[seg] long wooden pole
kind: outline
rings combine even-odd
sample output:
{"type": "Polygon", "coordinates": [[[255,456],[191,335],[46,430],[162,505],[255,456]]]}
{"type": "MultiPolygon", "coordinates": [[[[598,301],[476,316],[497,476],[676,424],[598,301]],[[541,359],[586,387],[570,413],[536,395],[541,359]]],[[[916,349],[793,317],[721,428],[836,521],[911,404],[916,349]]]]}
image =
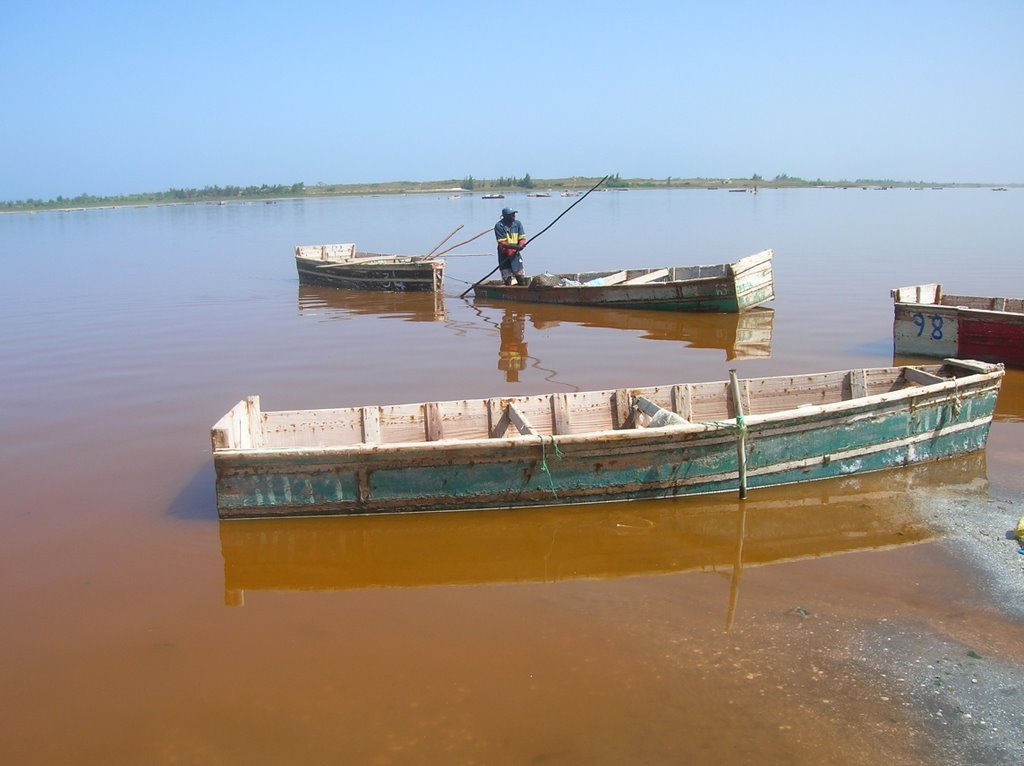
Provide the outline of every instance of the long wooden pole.
{"type": "Polygon", "coordinates": [[[461,246],[469,243],[489,232],[492,231],[491,226],[470,238],[456,244],[436,254],[434,257],[440,257],[461,246]]]}
{"type": "Polygon", "coordinates": [[[746,451],[745,447],[746,437],[746,429],[739,385],[735,368],[729,372],[738,434],[737,441],[738,476],[739,486],[739,497],[742,501],[747,497],[747,490],[746,451]]]}
{"type": "Polygon", "coordinates": [[[430,251],[421,257],[421,260],[425,260],[432,256],[433,254],[459,230],[465,226],[461,224],[453,230],[430,251]]]}
{"type": "MultiPolygon", "coordinates": [[[[559,215],[549,224],[536,234],[529,238],[523,248],[535,241],[538,237],[549,229],[561,218],[607,180],[611,176],[607,175],[596,184],[559,215]]],[[[474,283],[461,294],[459,298],[464,298],[474,287],[487,279],[501,267],[500,263],[485,276],[474,283]]]]}

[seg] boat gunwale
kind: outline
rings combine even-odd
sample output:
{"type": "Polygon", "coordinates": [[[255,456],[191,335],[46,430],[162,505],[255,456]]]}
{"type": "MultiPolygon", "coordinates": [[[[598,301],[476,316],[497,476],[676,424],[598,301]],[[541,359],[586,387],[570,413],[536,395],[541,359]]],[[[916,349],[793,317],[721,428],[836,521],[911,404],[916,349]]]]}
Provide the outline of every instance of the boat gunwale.
{"type": "MultiPolygon", "coordinates": [[[[963,305],[954,305],[938,303],[923,303],[900,301],[895,301],[893,306],[906,308],[919,307],[932,311],[944,309],[953,312],[964,314],[974,314],[984,316],[992,316],[1024,319],[1024,312],[976,308],[963,305]]],[[[989,298],[986,296],[964,296],[968,297],[989,298]]]]}
{"type": "Polygon", "coordinates": [[[431,257],[427,258],[414,255],[400,255],[378,254],[377,256],[361,260],[340,260],[320,259],[294,255],[297,263],[314,265],[318,267],[323,266],[331,266],[335,267],[346,266],[355,268],[385,264],[390,265],[415,265],[438,264],[444,266],[447,262],[442,258],[431,257]]]}
{"type": "MultiPolygon", "coordinates": [[[[278,455],[320,457],[339,455],[349,456],[362,454],[387,455],[419,450],[429,452],[486,447],[485,452],[512,447],[535,447],[545,443],[571,445],[598,442],[602,445],[635,442],[644,443],[662,441],[680,435],[719,432],[724,439],[731,439],[738,428],[738,418],[729,418],[718,421],[685,422],[656,427],[607,429],[567,434],[543,433],[496,437],[450,438],[394,442],[364,442],[313,447],[291,447],[213,448],[214,458],[237,458],[270,459],[278,455]]],[[[907,402],[928,398],[939,398],[948,392],[953,392],[953,401],[957,400],[964,389],[976,395],[999,389],[1005,370],[1002,364],[985,364],[991,369],[928,384],[911,384],[897,390],[816,405],[802,405],[774,412],[741,416],[745,429],[783,422],[794,423],[815,418],[825,418],[840,414],[853,414],[860,410],[876,410],[879,405],[907,402]]],[[[940,368],[958,360],[948,360],[941,364],[864,368],[868,370],[892,370],[940,368]]],[[[824,376],[844,374],[859,368],[811,374],[824,376]]],[[[279,410],[275,414],[308,413],[323,410],[279,410]]],[[[755,381],[801,377],[785,375],[748,379],[755,381]]],[[[612,395],[617,389],[579,393],[612,395]]],[[[442,404],[447,402],[405,403],[406,404],[442,404]]],[[[226,415],[214,425],[215,430],[224,419],[226,415]]],[[[674,384],[647,388],[667,388],[674,384]]],[[[520,397],[506,397],[510,402],[520,397]]],[[[544,397],[550,394],[528,395],[544,397]]],[[[712,385],[723,381],[709,381],[712,385]]]]}
{"type": "MultiPolygon", "coordinates": [[[[542,285],[530,286],[525,289],[533,292],[545,291],[588,290],[608,290],[625,289],[634,290],[672,286],[681,284],[690,285],[713,282],[734,281],[734,277],[730,275],[723,275],[710,277],[699,277],[666,281],[655,281],[631,284],[623,283],[608,285],[589,285],[585,284],[569,285],[542,285]]],[[[498,288],[512,290],[520,290],[524,288],[511,285],[506,285],[499,280],[492,280],[480,283],[474,287],[498,288]]],[[[550,274],[555,277],[568,277],[572,272],[566,273],[550,274]]],[[[617,273],[613,271],[608,274],[617,273]]]]}
{"type": "MultiPolygon", "coordinates": [[[[723,269],[722,274],[632,284],[620,283],[609,285],[539,285],[529,287],[533,291],[543,290],[588,289],[611,289],[618,288],[629,289],[671,286],[682,284],[692,285],[722,281],[735,282],[738,276],[773,260],[774,252],[770,248],[731,262],[723,262],[711,264],[697,264],[662,267],[640,267],[633,269],[614,269],[590,272],[563,272],[550,274],[551,276],[564,278],[575,275],[586,274],[600,274],[599,278],[623,271],[639,271],[649,273],[663,269],[677,270],[682,269],[723,269]]],[[[505,285],[498,279],[479,283],[473,287],[489,287],[516,289],[505,285]]]]}

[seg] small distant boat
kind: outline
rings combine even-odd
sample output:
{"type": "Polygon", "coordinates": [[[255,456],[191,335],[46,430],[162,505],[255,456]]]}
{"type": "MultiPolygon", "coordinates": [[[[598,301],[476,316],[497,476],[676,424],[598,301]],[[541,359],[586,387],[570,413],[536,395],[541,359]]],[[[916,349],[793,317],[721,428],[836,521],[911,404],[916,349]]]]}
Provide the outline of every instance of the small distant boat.
{"type": "Polygon", "coordinates": [[[995,187],[994,186],[993,191],[1007,191],[1007,187],[995,187]]]}
{"type": "Polygon", "coordinates": [[[452,194],[448,196],[448,199],[454,200],[459,199],[461,199],[461,194],[452,194]]]}
{"type": "Polygon", "coordinates": [[[546,274],[534,277],[527,286],[507,286],[501,281],[480,282],[473,286],[474,297],[486,299],[569,305],[586,305],[619,308],[699,312],[736,312],[755,307],[774,299],[773,250],[766,250],[732,263],[725,264],[559,274],[546,274]]]}
{"type": "Polygon", "coordinates": [[[581,192],[577,191],[564,191],[560,193],[560,197],[577,197],[581,195],[581,192]]]}
{"type": "Polygon", "coordinates": [[[528,193],[527,196],[530,197],[550,197],[550,194],[545,192],[536,192],[534,193],[528,193]]]}
{"type": "Polygon", "coordinates": [[[747,489],[828,479],[928,462],[984,449],[1004,372],[1003,366],[949,358],[942,364],[863,369],[739,380],[733,372],[727,381],[609,390],[346,407],[320,410],[263,411],[259,395],[239,401],[211,429],[218,513],[224,519],[281,516],[346,515],[583,504],[737,491],[742,499],[747,489]]]}
{"type": "Polygon", "coordinates": [[[295,260],[300,284],[335,287],[359,290],[405,291],[442,291],[445,263],[442,259],[374,253],[358,252],[354,243],[344,244],[302,245],[295,247],[295,260]]]}
{"type": "Polygon", "coordinates": [[[485,194],[481,196],[481,199],[504,199],[504,194],[485,194]]]}
{"type": "Polygon", "coordinates": [[[891,295],[894,300],[894,349],[897,354],[932,356],[959,356],[994,362],[1002,362],[1017,367],[1024,367],[1024,299],[944,294],[941,284],[932,283],[892,289],[891,295]]]}

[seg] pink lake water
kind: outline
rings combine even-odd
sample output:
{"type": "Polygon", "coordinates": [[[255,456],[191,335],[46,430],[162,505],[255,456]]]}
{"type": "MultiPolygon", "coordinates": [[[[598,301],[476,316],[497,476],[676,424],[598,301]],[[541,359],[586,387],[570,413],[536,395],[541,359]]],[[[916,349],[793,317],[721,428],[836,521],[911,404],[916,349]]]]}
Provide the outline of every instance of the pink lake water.
{"type": "MultiPolygon", "coordinates": [[[[914,469],[755,492],[745,505],[728,496],[562,509],[392,517],[220,523],[215,508],[209,429],[237,400],[258,393],[267,409],[310,408],[623,387],[767,375],[893,364],[891,287],[937,281],[958,294],[1024,295],[1024,193],[976,190],[814,190],[732,194],[699,190],[610,192],[591,195],[525,252],[529,273],[722,262],[773,247],[777,298],[766,311],[740,317],[544,308],[463,300],[458,295],[495,266],[487,236],[450,258],[445,296],[361,294],[297,286],[293,246],[343,241],[381,252],[425,253],[458,224],[471,235],[493,224],[502,201],[427,195],[115,209],[0,216],[0,454],[3,683],[0,758],[14,764],[196,763],[721,764],[927,762],[932,752],[913,714],[884,699],[856,657],[863,636],[884,620],[918,621],[1019,663],[1022,628],[993,614],[964,568],[923,520],[930,496],[949,491],[1017,500],[1024,494],[1024,372],[1008,371],[986,453],[914,469]]],[[[539,231],[575,199],[513,197],[528,233],[539,231]]]]}

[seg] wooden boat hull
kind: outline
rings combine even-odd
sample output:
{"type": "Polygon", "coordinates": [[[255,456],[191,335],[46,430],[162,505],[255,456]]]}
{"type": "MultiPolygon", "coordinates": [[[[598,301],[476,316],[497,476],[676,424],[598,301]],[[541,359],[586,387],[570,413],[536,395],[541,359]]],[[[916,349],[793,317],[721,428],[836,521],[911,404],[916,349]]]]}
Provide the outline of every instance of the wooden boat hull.
{"type": "Polygon", "coordinates": [[[506,286],[500,281],[481,282],[473,286],[474,297],[494,300],[690,312],[738,312],[761,305],[774,299],[774,287],[771,249],[733,263],[710,266],[673,267],[665,269],[638,269],[615,272],[593,272],[582,274],[560,274],[552,276],[575,284],[569,286],[560,284],[552,285],[506,286]]]}
{"type": "Polygon", "coordinates": [[[747,380],[738,385],[736,403],[728,403],[729,383],[692,384],[623,390],[278,413],[262,412],[257,395],[238,403],[212,429],[219,515],[223,518],[301,515],[388,513],[556,505],[661,498],[811,481],[929,461],[984,449],[1003,373],[1002,366],[947,362],[922,368],[890,368],[747,380]],[[677,413],[675,423],[663,427],[632,427],[647,417],[637,409],[650,404],[660,415],[677,413]]]}
{"type": "Polygon", "coordinates": [[[332,257],[340,246],[334,245],[319,246],[300,246],[296,248],[295,262],[300,284],[359,290],[404,292],[443,291],[445,261],[437,259],[425,260],[417,257],[370,253],[352,252],[343,257],[332,257]]]}
{"type": "Polygon", "coordinates": [[[952,356],[1004,363],[1016,367],[1024,367],[1024,300],[1018,299],[971,296],[944,295],[940,284],[929,284],[894,289],[891,294],[895,301],[893,334],[895,354],[945,357],[952,356]]]}

